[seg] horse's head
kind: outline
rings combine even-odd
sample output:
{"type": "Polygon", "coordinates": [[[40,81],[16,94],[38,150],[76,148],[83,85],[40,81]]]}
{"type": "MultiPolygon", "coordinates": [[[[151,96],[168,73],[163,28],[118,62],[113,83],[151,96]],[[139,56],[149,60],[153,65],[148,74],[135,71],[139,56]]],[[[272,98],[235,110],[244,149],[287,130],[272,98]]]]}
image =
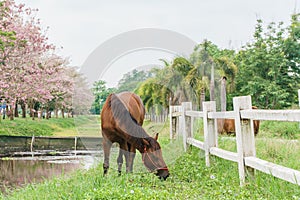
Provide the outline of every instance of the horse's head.
{"type": "Polygon", "coordinates": [[[158,134],[156,134],[155,138],[150,137],[146,138],[143,138],[142,141],[144,148],[142,152],[142,157],[144,165],[152,172],[156,172],[156,175],[161,179],[166,180],[169,175],[169,171],[163,159],[162,154],[161,148],[158,142],[157,143],[158,134]]]}

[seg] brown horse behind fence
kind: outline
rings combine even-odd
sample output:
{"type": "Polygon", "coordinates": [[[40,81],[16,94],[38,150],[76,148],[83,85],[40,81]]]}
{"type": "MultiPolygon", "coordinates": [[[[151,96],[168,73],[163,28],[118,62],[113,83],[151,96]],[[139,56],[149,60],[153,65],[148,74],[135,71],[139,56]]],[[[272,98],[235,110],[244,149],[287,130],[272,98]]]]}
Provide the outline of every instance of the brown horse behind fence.
{"type": "MultiPolygon", "coordinates": [[[[218,119],[217,121],[218,129],[218,133],[236,134],[235,133],[235,120],[233,119],[218,119]]],[[[255,137],[257,135],[259,130],[260,122],[259,120],[253,120],[253,124],[255,137]]],[[[257,107],[256,106],[252,106],[252,109],[257,109],[257,107]]]]}
{"type": "Polygon", "coordinates": [[[101,124],[103,139],[104,161],[103,165],[104,173],[105,175],[107,173],[109,166],[109,157],[112,144],[116,142],[119,143],[119,155],[117,159],[119,175],[121,172],[123,161],[123,156],[125,156],[126,166],[126,172],[132,172],[133,168],[133,162],[135,157],[136,149],[142,154],[142,159],[145,166],[152,172],[156,172],[156,175],[165,180],[169,175],[168,169],[163,159],[160,145],[157,141],[158,134],[153,138],[148,135],[142,127],[145,111],[142,101],[137,95],[129,92],[124,92],[117,94],[110,94],[107,99],[103,107],[101,114],[101,124]]]}

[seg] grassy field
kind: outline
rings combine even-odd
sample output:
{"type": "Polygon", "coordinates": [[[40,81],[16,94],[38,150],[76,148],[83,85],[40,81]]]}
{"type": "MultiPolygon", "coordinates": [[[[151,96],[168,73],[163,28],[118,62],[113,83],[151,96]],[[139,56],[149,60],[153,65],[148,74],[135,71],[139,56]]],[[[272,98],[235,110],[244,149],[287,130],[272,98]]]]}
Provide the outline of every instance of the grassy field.
{"type": "Polygon", "coordinates": [[[5,119],[7,120],[0,120],[0,135],[10,135],[33,136],[31,135],[40,136],[96,136],[100,136],[100,121],[99,117],[95,116],[79,116],[81,117],[69,118],[50,118],[49,120],[43,119],[37,119],[33,120],[30,118],[16,118],[13,120],[5,119]]]}
{"type": "MultiPolygon", "coordinates": [[[[118,176],[115,164],[115,158],[111,158],[111,168],[107,177],[103,177],[102,162],[94,168],[87,171],[78,171],[73,174],[66,175],[62,178],[56,178],[52,180],[47,180],[40,184],[31,184],[23,188],[10,192],[8,196],[4,196],[0,194],[0,199],[114,199],[300,199],[300,186],[283,181],[258,171],[256,173],[255,179],[248,179],[246,186],[240,188],[239,183],[237,164],[233,162],[228,161],[212,156],[210,168],[205,167],[204,152],[194,147],[189,148],[188,152],[184,153],[182,149],[182,142],[178,140],[170,143],[168,136],[169,127],[168,123],[156,124],[145,122],[144,127],[150,135],[154,135],[156,131],[161,133],[159,140],[162,147],[165,160],[169,167],[171,175],[166,181],[161,181],[153,174],[147,172],[141,162],[141,157],[138,152],[135,162],[134,173],[118,176]]],[[[300,170],[300,148],[299,139],[300,131],[297,123],[262,122],[260,132],[256,140],[257,157],[298,170],[300,170]]],[[[218,143],[220,147],[232,151],[236,151],[235,138],[231,136],[221,136],[218,143]]],[[[98,118],[79,119],[75,124],[82,124],[82,130],[87,130],[92,134],[98,127],[87,127],[88,124],[94,125],[98,118]]],[[[196,122],[195,136],[201,140],[203,138],[201,122],[196,122]]],[[[70,128],[66,126],[66,130],[70,128]]]]}
{"type": "Polygon", "coordinates": [[[238,178],[237,165],[232,162],[227,161],[214,157],[212,159],[212,167],[209,168],[205,167],[204,156],[203,152],[195,148],[190,148],[188,152],[178,158],[173,164],[169,165],[171,176],[165,181],[161,181],[153,174],[143,172],[118,175],[116,170],[111,170],[107,176],[103,178],[101,165],[87,171],[79,171],[73,174],[64,178],[48,180],[41,184],[31,185],[13,192],[8,196],[1,198],[6,199],[28,199],[32,200],[47,199],[146,199],[300,199],[300,191],[299,186],[291,184],[261,173],[256,173],[256,180],[249,180],[245,187],[240,187],[238,178]]]}

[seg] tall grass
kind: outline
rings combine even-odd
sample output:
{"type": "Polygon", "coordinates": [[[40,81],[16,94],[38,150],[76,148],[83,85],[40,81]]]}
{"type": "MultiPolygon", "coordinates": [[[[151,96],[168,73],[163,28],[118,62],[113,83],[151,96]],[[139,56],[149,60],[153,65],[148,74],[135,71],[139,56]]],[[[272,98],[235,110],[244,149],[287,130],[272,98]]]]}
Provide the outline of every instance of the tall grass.
{"type": "Polygon", "coordinates": [[[300,133],[299,122],[288,122],[268,121],[264,121],[261,123],[260,130],[260,135],[264,136],[265,137],[277,138],[294,139],[299,139],[300,137],[300,133]]]}

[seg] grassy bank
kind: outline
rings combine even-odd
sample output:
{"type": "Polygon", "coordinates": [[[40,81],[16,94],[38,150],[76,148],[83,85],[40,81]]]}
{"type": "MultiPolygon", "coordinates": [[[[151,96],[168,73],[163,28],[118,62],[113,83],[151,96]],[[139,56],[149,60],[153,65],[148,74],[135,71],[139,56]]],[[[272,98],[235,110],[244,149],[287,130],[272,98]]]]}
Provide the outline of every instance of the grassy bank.
{"type": "Polygon", "coordinates": [[[28,136],[32,136],[33,134],[37,136],[49,136],[54,135],[55,132],[57,132],[65,130],[74,128],[74,119],[68,118],[63,119],[61,118],[52,118],[48,120],[42,119],[44,120],[37,120],[39,119],[34,120],[27,118],[16,118],[13,120],[8,120],[8,119],[0,121],[0,135],[15,135],[28,136]]]}
{"type": "MultiPolygon", "coordinates": [[[[30,118],[15,118],[15,120],[0,120],[0,135],[15,135],[32,136],[33,134],[37,136],[100,136],[100,120],[99,116],[80,116],[73,118],[52,118],[48,120],[43,119],[41,120],[38,119],[34,120],[30,118]]],[[[261,122],[258,138],[272,138],[295,139],[300,139],[300,134],[299,123],[295,122],[284,122],[266,121],[261,122]]],[[[150,123],[149,121],[144,121],[144,127],[150,135],[154,135],[157,131],[165,136],[169,135],[169,122],[157,124],[150,123]]],[[[194,127],[195,132],[199,133],[203,133],[203,124],[202,120],[195,120],[194,127]]]]}
{"type": "Polygon", "coordinates": [[[45,119],[37,119],[33,120],[30,118],[16,118],[13,120],[6,119],[0,121],[0,135],[8,135],[31,136],[33,135],[38,136],[78,136],[81,132],[85,136],[100,136],[100,132],[99,117],[95,116],[79,116],[81,117],[69,118],[51,118],[47,120],[45,119]]]}
{"type": "MultiPolygon", "coordinates": [[[[32,184],[20,189],[10,192],[8,196],[4,196],[0,194],[0,199],[28,199],[32,200],[37,199],[300,199],[300,187],[273,177],[269,175],[256,171],[255,179],[248,179],[246,187],[240,187],[239,182],[237,164],[233,162],[228,161],[212,156],[211,161],[211,167],[207,168],[205,164],[204,152],[196,148],[190,148],[187,153],[183,153],[181,141],[171,143],[168,139],[169,130],[168,123],[154,124],[146,121],[144,127],[150,135],[154,135],[156,131],[161,133],[159,140],[163,150],[165,160],[169,167],[171,175],[166,181],[161,181],[154,175],[147,172],[141,162],[141,157],[138,152],[135,162],[134,173],[117,175],[115,154],[111,157],[111,168],[107,177],[102,177],[102,160],[100,160],[100,164],[94,168],[87,171],[80,171],[62,178],[56,178],[52,180],[45,180],[45,182],[40,184],[32,184]]],[[[261,129],[256,141],[257,157],[298,170],[300,170],[300,148],[298,123],[262,122],[261,129]],[[282,126],[286,128],[279,128],[282,126]]],[[[236,151],[235,137],[221,136],[219,139],[219,147],[232,151],[236,151]]],[[[74,121],[82,131],[87,130],[91,132],[89,124],[95,124],[99,118],[81,118],[74,121]]],[[[203,128],[200,124],[196,130],[195,137],[202,139],[201,130],[203,128]]]]}
{"type": "Polygon", "coordinates": [[[28,199],[32,200],[43,199],[300,199],[300,187],[258,172],[255,180],[250,180],[246,186],[241,188],[239,185],[237,165],[235,163],[227,161],[214,157],[212,159],[212,166],[209,168],[205,167],[204,155],[203,152],[195,148],[191,148],[189,152],[180,157],[172,164],[169,167],[172,174],[166,181],[160,181],[155,175],[148,173],[137,173],[117,175],[116,170],[110,170],[108,176],[104,177],[102,175],[103,171],[101,165],[88,171],[80,171],[75,173],[68,177],[44,182],[43,184],[29,185],[25,188],[16,190],[4,199],[28,199]]]}

